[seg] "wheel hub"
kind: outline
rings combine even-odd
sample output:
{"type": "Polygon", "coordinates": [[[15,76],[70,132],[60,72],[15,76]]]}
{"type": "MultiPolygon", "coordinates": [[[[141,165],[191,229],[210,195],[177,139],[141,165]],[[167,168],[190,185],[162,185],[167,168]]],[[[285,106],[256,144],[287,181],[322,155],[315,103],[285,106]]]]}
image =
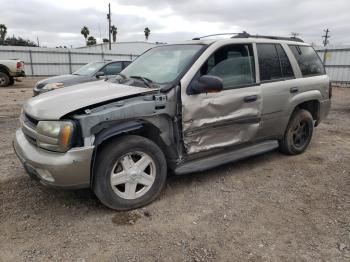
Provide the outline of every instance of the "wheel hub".
{"type": "Polygon", "coordinates": [[[154,162],[152,158],[147,154],[143,152],[131,152],[123,156],[118,159],[112,170],[110,178],[112,188],[117,195],[123,198],[128,199],[135,199],[142,196],[150,189],[154,182],[156,174],[156,167],[154,162]]]}

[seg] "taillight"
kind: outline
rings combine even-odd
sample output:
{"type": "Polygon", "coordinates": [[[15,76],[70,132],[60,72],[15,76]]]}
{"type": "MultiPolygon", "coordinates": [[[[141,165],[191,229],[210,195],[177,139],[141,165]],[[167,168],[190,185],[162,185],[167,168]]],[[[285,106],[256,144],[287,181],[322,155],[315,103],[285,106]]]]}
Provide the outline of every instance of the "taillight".
{"type": "Polygon", "coordinates": [[[331,99],[332,95],[332,85],[330,81],[329,86],[329,99],[331,99]]]}
{"type": "Polygon", "coordinates": [[[17,62],[16,68],[19,70],[23,68],[24,64],[23,62],[17,62]]]}

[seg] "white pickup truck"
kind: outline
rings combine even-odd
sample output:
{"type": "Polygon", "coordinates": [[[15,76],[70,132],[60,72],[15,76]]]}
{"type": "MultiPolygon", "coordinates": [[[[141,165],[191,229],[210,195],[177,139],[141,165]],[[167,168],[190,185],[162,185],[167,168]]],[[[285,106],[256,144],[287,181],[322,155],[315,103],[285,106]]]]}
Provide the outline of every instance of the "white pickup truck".
{"type": "Polygon", "coordinates": [[[0,60],[0,87],[7,87],[5,86],[13,85],[16,77],[24,77],[25,75],[24,66],[24,62],[19,60],[0,60]]]}

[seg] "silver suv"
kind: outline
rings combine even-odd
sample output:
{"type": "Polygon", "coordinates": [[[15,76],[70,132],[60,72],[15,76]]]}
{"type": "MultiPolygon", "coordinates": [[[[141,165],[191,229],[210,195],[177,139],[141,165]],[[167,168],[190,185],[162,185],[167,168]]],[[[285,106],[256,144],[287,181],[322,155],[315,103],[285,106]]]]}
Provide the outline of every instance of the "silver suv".
{"type": "Polygon", "coordinates": [[[228,39],[212,40],[196,39],[187,42],[156,47],[144,53],[112,80],[86,83],[52,91],[31,99],[25,104],[20,118],[21,127],[16,133],[14,147],[28,174],[46,185],[68,188],[90,187],[104,205],[117,210],[126,210],[140,207],[149,203],[157,197],[165,184],[168,171],[178,174],[198,172],[230,162],[278,148],[281,152],[292,155],[302,153],[309,145],[314,129],[329,113],[331,92],[329,79],[319,58],[311,46],[295,38],[283,38],[264,36],[253,36],[243,33],[228,39]]]}

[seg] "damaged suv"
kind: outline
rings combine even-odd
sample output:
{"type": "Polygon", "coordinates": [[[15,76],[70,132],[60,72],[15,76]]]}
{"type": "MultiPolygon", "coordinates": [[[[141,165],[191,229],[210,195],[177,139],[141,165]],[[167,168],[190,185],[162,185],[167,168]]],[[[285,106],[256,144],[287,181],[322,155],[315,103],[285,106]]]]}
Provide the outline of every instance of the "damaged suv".
{"type": "Polygon", "coordinates": [[[166,181],[167,173],[182,174],[202,171],[233,161],[279,148],[284,153],[293,155],[302,153],[309,145],[314,129],[327,115],[330,109],[331,86],[321,61],[311,46],[298,39],[263,36],[252,36],[244,32],[228,39],[206,39],[198,38],[187,42],[156,47],[144,53],[112,80],[86,83],[52,91],[31,99],[24,105],[20,119],[22,127],[15,132],[14,149],[29,175],[46,185],[67,188],[91,187],[101,202],[112,209],[126,210],[140,207],[149,203],[159,195],[166,181]]]}

